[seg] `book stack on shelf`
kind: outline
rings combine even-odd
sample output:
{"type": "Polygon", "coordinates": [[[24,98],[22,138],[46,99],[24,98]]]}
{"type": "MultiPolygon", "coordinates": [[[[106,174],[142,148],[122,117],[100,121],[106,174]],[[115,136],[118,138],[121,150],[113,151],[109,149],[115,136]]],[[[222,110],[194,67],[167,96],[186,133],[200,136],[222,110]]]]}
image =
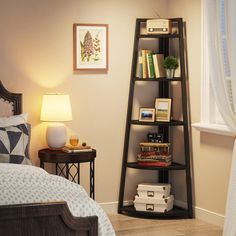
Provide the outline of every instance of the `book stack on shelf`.
{"type": "Polygon", "coordinates": [[[171,165],[172,160],[170,152],[170,143],[160,143],[146,142],[142,142],[138,145],[140,146],[140,151],[137,156],[137,161],[138,165],[143,166],[153,166],[166,167],[171,165]]]}
{"type": "Polygon", "coordinates": [[[165,71],[163,67],[162,66],[164,59],[164,55],[150,50],[139,50],[138,55],[137,66],[136,73],[136,77],[145,79],[148,78],[154,78],[165,77],[165,71]]]}
{"type": "Polygon", "coordinates": [[[143,183],[138,185],[137,191],[137,195],[135,197],[134,204],[136,211],[160,212],[162,213],[170,211],[173,207],[174,196],[170,194],[171,185],[167,183],[143,183]]]}
{"type": "Polygon", "coordinates": [[[62,149],[63,152],[70,153],[85,152],[91,152],[92,150],[93,149],[89,146],[85,145],[86,146],[80,145],[75,146],[69,145],[65,145],[62,149]]]}

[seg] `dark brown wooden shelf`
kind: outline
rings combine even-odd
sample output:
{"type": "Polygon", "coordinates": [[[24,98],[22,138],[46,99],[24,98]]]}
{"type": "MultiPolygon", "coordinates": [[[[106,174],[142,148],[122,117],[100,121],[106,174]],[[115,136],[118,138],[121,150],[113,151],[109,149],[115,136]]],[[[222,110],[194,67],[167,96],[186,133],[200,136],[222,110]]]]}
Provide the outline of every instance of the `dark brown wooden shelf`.
{"type": "MultiPolygon", "coordinates": [[[[132,68],[131,71],[129,93],[124,142],[123,155],[120,183],[118,213],[125,214],[138,217],[166,219],[171,218],[193,218],[191,175],[191,157],[189,137],[189,118],[187,84],[186,61],[185,57],[186,55],[185,44],[186,34],[185,25],[182,18],[169,18],[171,26],[175,31],[169,34],[146,34],[145,28],[149,19],[140,18],[136,20],[133,50],[132,68]],[[186,193],[185,198],[186,196],[187,210],[176,206],[170,211],[165,213],[161,213],[137,211],[133,206],[125,206],[125,194],[129,192],[127,181],[132,184],[132,180],[126,171],[131,168],[138,170],[146,170],[146,174],[142,176],[142,182],[145,182],[150,171],[156,171],[158,178],[157,183],[170,183],[175,188],[181,185],[186,193]],[[163,142],[178,142],[178,138],[182,140],[179,149],[182,150],[182,157],[176,155],[175,160],[176,162],[167,167],[145,166],[141,166],[134,162],[130,160],[130,152],[134,149],[139,147],[132,137],[137,137],[137,141],[141,136],[136,133],[143,133],[148,132],[150,128],[155,132],[163,135],[163,142]],[[150,99],[152,96],[154,101],[155,97],[162,98],[170,98],[173,82],[179,83],[176,88],[179,92],[179,96],[177,100],[181,109],[176,108],[173,112],[179,111],[182,117],[180,120],[170,120],[169,122],[161,121],[148,122],[140,121],[133,116],[136,99],[138,103],[141,98],[145,98],[150,99]],[[137,62],[139,62],[140,50],[145,50],[152,49],[153,53],[152,45],[148,46],[148,39],[153,39],[152,42],[156,45],[155,49],[161,54],[163,54],[165,58],[175,52],[173,55],[179,59],[180,75],[172,79],[167,79],[166,77],[154,78],[142,78],[137,77],[137,62]],[[170,174],[179,170],[184,173],[185,181],[177,180],[178,184],[170,178],[170,174]],[[150,85],[154,85],[153,82],[157,82],[156,93],[149,93],[150,85]],[[180,131],[177,135],[173,131],[177,127],[181,127],[180,131]],[[134,129],[133,125],[142,127],[142,129],[134,129]],[[146,45],[142,45],[141,41],[145,41],[146,45]],[[171,133],[173,133],[173,139],[171,139],[171,133]],[[172,48],[177,49],[172,52],[172,48]]],[[[142,53],[142,62],[145,62],[144,58],[144,53],[142,53]]],[[[176,94],[173,98],[174,100],[177,96],[176,94]]]]}
{"type": "Polygon", "coordinates": [[[139,37],[137,38],[179,38],[179,34],[141,34],[137,36],[139,37]]]}
{"type": "Polygon", "coordinates": [[[169,121],[171,122],[158,122],[160,121],[152,122],[145,122],[137,120],[131,120],[130,123],[134,125],[140,125],[155,126],[161,126],[159,125],[166,126],[183,126],[184,124],[184,122],[183,121],[173,120],[169,121]]]}
{"type": "Polygon", "coordinates": [[[180,77],[175,77],[172,79],[167,79],[166,77],[150,78],[141,78],[135,77],[134,80],[136,81],[140,81],[144,82],[148,81],[155,82],[169,82],[178,81],[182,81],[182,78],[180,77]]]}
{"type": "Polygon", "coordinates": [[[153,170],[185,170],[186,168],[186,166],[181,164],[176,163],[172,163],[170,166],[166,167],[148,166],[141,166],[136,163],[138,162],[128,162],[126,165],[127,167],[132,168],[138,169],[153,170]]]}
{"type": "Polygon", "coordinates": [[[175,206],[174,206],[172,210],[169,211],[164,213],[154,212],[136,211],[136,210],[133,204],[129,206],[124,206],[121,208],[121,212],[133,216],[137,217],[154,218],[161,218],[159,219],[166,218],[179,218],[177,219],[186,218],[192,218],[192,217],[188,215],[188,211],[186,209],[175,206]]]}

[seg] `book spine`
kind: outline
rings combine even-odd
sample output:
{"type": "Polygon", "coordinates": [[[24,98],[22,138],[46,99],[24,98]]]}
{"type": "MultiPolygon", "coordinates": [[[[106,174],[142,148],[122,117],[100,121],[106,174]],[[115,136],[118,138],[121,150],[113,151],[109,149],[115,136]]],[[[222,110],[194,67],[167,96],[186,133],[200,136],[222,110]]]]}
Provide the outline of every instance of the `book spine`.
{"type": "Polygon", "coordinates": [[[147,78],[147,65],[146,54],[146,50],[141,50],[142,56],[142,76],[144,79],[147,78]]]}
{"type": "Polygon", "coordinates": [[[166,167],[171,165],[171,162],[138,162],[138,165],[143,166],[151,166],[149,167],[153,166],[162,167],[166,167]]]}
{"type": "Polygon", "coordinates": [[[93,150],[91,149],[87,149],[73,150],[67,149],[63,149],[61,150],[67,153],[73,153],[86,152],[90,152],[93,150]]]}
{"type": "Polygon", "coordinates": [[[139,146],[146,146],[150,147],[148,146],[153,147],[169,147],[170,145],[170,143],[160,143],[146,142],[141,142],[140,141],[139,146]]]}
{"type": "Polygon", "coordinates": [[[154,67],[152,53],[151,52],[147,54],[148,65],[149,71],[148,70],[149,74],[149,78],[154,78],[155,77],[154,72],[154,67]]]}
{"type": "Polygon", "coordinates": [[[138,51],[137,64],[136,73],[136,77],[141,78],[143,77],[143,73],[142,70],[143,72],[142,63],[143,65],[142,60],[142,54],[141,50],[138,51]]]}
{"type": "Polygon", "coordinates": [[[153,61],[155,74],[155,78],[159,78],[160,76],[159,68],[157,58],[157,54],[153,54],[152,57],[153,55],[153,61]]]}

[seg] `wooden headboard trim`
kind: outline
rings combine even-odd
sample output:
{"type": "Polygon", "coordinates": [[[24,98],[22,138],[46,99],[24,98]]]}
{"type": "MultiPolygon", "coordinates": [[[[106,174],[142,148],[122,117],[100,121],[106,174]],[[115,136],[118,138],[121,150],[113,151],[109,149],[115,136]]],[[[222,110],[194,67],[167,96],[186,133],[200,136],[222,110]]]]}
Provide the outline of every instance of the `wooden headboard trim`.
{"type": "Polygon", "coordinates": [[[0,98],[4,98],[3,99],[13,103],[13,111],[14,115],[17,115],[22,113],[22,94],[18,93],[13,93],[7,90],[3,85],[1,81],[0,82],[0,98]]]}

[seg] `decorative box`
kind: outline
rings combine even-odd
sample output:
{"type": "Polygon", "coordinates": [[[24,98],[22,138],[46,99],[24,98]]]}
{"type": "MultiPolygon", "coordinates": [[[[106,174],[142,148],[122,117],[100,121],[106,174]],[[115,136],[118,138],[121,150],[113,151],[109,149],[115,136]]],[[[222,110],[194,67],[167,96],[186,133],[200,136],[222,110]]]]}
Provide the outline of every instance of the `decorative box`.
{"type": "Polygon", "coordinates": [[[142,198],[155,198],[162,199],[168,197],[170,194],[171,185],[170,184],[160,183],[143,183],[138,185],[137,192],[138,196],[142,198]]]}
{"type": "Polygon", "coordinates": [[[170,211],[173,207],[173,202],[174,198],[173,195],[171,195],[169,196],[161,199],[153,198],[144,198],[137,196],[135,196],[134,205],[137,211],[157,212],[158,212],[162,213],[170,211]]]}

